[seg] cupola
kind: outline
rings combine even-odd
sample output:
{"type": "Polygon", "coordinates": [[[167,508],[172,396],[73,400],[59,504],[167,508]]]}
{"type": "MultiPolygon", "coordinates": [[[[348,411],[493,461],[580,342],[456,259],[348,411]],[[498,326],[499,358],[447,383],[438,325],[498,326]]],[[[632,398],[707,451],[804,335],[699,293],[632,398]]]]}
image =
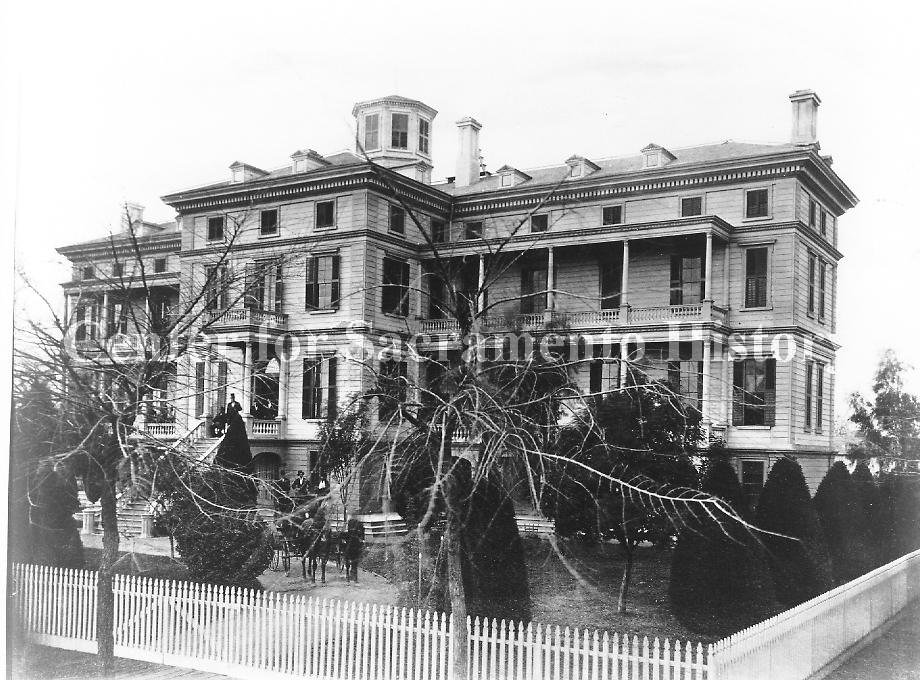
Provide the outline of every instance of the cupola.
{"type": "Polygon", "coordinates": [[[387,167],[398,168],[411,167],[412,176],[419,175],[430,177],[431,162],[433,145],[432,128],[437,111],[422,102],[396,95],[391,95],[372,100],[356,103],[352,112],[356,119],[356,152],[359,156],[368,158],[387,167]],[[428,171],[418,173],[418,163],[427,165],[428,171]]]}

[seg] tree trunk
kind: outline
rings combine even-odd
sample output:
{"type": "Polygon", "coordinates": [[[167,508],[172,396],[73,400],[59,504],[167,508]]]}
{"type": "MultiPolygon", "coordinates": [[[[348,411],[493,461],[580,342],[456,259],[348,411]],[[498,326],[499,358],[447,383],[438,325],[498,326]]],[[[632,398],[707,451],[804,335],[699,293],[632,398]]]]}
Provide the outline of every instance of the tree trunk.
{"type": "Polygon", "coordinates": [[[620,584],[618,596],[617,610],[620,614],[625,613],[625,599],[628,591],[633,565],[633,548],[624,544],[624,549],[625,561],[620,584]]]}
{"type": "Polygon", "coordinates": [[[461,542],[462,516],[460,494],[457,489],[458,483],[454,477],[456,472],[450,472],[444,482],[447,510],[447,528],[445,534],[447,557],[448,588],[453,619],[452,645],[454,649],[451,677],[455,680],[466,680],[468,676],[468,641],[467,612],[463,580],[461,554],[461,542]]]}
{"type": "Polygon", "coordinates": [[[101,518],[103,525],[103,548],[98,570],[97,587],[97,606],[96,631],[98,646],[98,653],[104,674],[112,672],[114,661],[114,607],[113,572],[118,556],[120,539],[118,530],[117,507],[113,480],[106,479],[103,484],[100,498],[101,518]]]}

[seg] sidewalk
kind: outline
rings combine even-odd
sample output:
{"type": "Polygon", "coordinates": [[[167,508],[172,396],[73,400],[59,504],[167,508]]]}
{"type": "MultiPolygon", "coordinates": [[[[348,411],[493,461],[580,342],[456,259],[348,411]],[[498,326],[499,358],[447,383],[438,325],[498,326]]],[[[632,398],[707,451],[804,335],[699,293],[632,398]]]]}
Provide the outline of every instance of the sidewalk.
{"type": "Polygon", "coordinates": [[[825,677],[825,680],[920,680],[920,600],[908,607],[892,627],[880,637],[858,652],[837,669],[825,677]]]}

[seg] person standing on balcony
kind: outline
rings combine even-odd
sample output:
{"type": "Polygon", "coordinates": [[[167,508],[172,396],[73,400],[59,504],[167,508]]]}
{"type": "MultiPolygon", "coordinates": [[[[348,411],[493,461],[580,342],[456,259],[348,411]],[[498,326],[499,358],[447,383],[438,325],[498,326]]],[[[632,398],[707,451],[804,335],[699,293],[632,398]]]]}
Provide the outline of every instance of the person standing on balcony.
{"type": "Polygon", "coordinates": [[[242,406],[237,401],[235,397],[235,393],[231,393],[229,402],[227,406],[227,411],[234,410],[238,413],[242,412],[242,406]]]}

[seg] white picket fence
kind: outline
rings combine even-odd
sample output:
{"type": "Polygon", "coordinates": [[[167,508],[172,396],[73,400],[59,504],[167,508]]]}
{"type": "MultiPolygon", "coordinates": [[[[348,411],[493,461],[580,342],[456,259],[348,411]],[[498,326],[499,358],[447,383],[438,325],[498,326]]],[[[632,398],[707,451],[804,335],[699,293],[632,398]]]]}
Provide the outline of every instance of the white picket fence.
{"type": "MultiPolygon", "coordinates": [[[[241,677],[350,679],[359,680],[421,680],[450,678],[452,616],[434,612],[120,575],[115,578],[115,655],[241,677]]],[[[916,551],[801,605],[707,647],[671,641],[507,621],[467,619],[470,678],[488,680],[708,680],[805,679],[884,624],[920,594],[920,551],[916,551]]],[[[11,586],[20,630],[36,643],[88,652],[96,652],[96,572],[13,564],[11,586]]]]}
{"type": "Polygon", "coordinates": [[[825,667],[848,649],[879,628],[920,595],[920,549],[769,619],[726,638],[713,645],[710,660],[710,678],[721,680],[759,680],[763,679],[804,680],[825,667]]]}
{"type": "MultiPolygon", "coordinates": [[[[188,583],[120,575],[115,577],[115,655],[124,657],[242,677],[407,680],[449,679],[450,675],[452,617],[441,613],[188,583]]],[[[639,679],[705,680],[708,659],[702,645],[566,628],[467,618],[470,677],[486,680],[590,680],[639,679]]],[[[20,627],[36,643],[82,651],[95,652],[95,572],[56,569],[32,565],[13,565],[13,582],[20,627]]]]}

